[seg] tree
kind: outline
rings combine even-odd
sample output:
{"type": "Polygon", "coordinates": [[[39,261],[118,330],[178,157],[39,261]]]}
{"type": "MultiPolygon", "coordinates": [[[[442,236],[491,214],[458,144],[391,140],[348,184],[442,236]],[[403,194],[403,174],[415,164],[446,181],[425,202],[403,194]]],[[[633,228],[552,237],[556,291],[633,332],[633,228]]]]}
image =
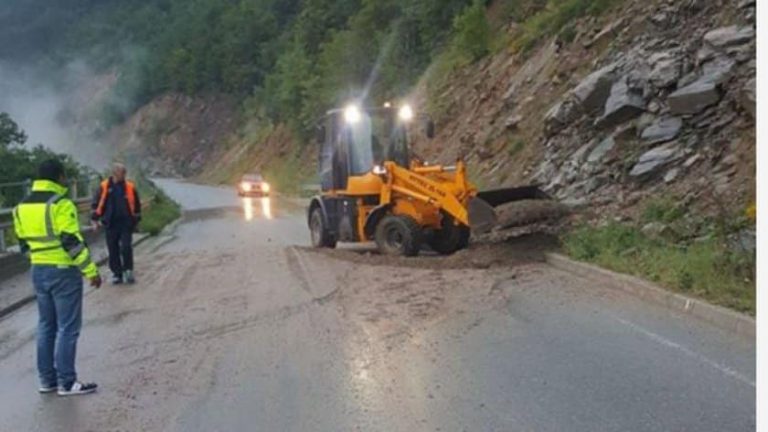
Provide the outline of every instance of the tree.
{"type": "Polygon", "coordinates": [[[23,145],[27,139],[26,135],[10,117],[6,112],[0,112],[0,148],[6,148],[13,144],[23,145]]]}

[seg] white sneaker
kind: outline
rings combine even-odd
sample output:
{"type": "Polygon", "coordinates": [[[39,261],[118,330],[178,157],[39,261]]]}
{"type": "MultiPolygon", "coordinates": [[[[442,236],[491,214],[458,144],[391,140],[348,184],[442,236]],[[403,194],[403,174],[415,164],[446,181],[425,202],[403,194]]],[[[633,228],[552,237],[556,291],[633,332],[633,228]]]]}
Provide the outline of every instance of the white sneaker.
{"type": "Polygon", "coordinates": [[[58,388],[58,395],[63,396],[80,395],[92,393],[96,391],[98,386],[96,383],[83,383],[76,381],[69,388],[61,387],[58,388]]]}
{"type": "Polygon", "coordinates": [[[39,393],[44,394],[52,393],[57,391],[57,386],[49,386],[51,387],[46,386],[42,386],[38,388],[39,393]]]}
{"type": "Polygon", "coordinates": [[[132,270],[126,270],[124,273],[124,281],[129,284],[133,284],[135,283],[135,279],[132,270]]]}

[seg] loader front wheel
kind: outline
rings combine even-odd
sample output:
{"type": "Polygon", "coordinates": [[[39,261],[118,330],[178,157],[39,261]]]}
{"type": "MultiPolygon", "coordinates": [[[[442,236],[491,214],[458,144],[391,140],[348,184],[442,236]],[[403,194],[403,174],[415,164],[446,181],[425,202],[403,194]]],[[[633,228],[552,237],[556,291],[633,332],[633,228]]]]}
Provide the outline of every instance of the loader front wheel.
{"type": "Polygon", "coordinates": [[[415,221],[409,217],[405,216],[387,215],[378,224],[376,228],[374,238],[381,253],[388,255],[413,256],[418,255],[422,242],[422,233],[421,229],[415,221]]]}
{"type": "Polygon", "coordinates": [[[310,219],[309,220],[312,246],[316,248],[335,248],[337,243],[335,238],[331,234],[325,222],[322,209],[318,206],[313,209],[310,215],[310,219]]]}
{"type": "Polygon", "coordinates": [[[429,241],[429,246],[436,252],[442,255],[449,255],[467,247],[469,243],[470,233],[469,227],[455,223],[453,218],[449,215],[443,214],[443,220],[441,229],[435,231],[429,241]]]}

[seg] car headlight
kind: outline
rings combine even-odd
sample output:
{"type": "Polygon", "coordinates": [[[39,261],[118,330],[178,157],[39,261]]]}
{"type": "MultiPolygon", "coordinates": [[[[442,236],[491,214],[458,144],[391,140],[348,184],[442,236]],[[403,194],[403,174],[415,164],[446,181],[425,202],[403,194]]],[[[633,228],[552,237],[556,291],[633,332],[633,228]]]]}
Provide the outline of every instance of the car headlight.
{"type": "Polygon", "coordinates": [[[262,183],[262,191],[265,192],[269,192],[270,190],[270,186],[269,184],[265,182],[266,183],[262,183]]]}
{"type": "Polygon", "coordinates": [[[359,122],[362,116],[360,109],[356,105],[352,104],[345,108],[344,113],[344,117],[345,121],[351,124],[355,124],[355,123],[359,122]]]}
{"type": "Polygon", "coordinates": [[[414,117],[414,112],[411,106],[409,105],[403,105],[400,109],[398,114],[399,118],[403,121],[411,121],[414,117]]]}
{"type": "Polygon", "coordinates": [[[242,182],[241,185],[241,189],[246,192],[250,192],[252,190],[252,186],[250,183],[246,182],[242,182]]]}

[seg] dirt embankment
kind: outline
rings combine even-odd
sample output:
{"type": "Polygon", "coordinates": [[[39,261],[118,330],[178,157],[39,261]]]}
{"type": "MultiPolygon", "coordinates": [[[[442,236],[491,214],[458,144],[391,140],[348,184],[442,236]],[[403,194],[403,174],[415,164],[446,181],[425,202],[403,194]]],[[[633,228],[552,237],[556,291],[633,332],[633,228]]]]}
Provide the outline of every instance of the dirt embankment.
{"type": "Polygon", "coordinates": [[[178,176],[192,176],[201,171],[220,150],[239,122],[235,102],[221,95],[212,95],[193,97],[176,94],[167,94],[152,101],[138,110],[122,124],[109,132],[107,140],[116,150],[117,155],[138,166],[151,175],[178,176]]]}

